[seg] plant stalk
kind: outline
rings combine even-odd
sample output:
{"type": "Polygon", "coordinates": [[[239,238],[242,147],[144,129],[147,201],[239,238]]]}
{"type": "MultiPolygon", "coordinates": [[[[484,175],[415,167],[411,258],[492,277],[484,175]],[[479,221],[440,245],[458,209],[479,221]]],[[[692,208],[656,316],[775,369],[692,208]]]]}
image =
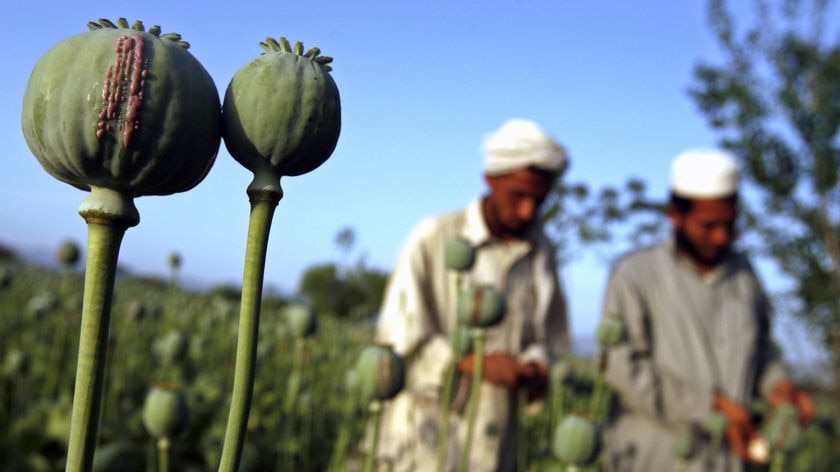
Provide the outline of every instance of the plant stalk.
{"type": "Polygon", "coordinates": [[[474,360],[474,367],[471,387],[469,399],[467,416],[468,426],[466,439],[462,447],[461,456],[458,466],[458,472],[465,472],[468,468],[470,450],[475,428],[482,377],[483,373],[484,355],[484,344],[485,330],[482,328],[473,328],[471,332],[471,337],[473,338],[474,360]]]}
{"type": "Polygon", "coordinates": [[[370,420],[373,426],[372,441],[369,452],[366,459],[363,470],[365,472],[373,472],[376,459],[380,429],[380,419],[382,406],[380,400],[372,400],[370,404],[370,420]]]}
{"type": "Polygon", "coordinates": [[[123,221],[100,216],[87,216],[83,213],[88,225],[88,245],[80,339],[66,468],[66,472],[78,472],[91,470],[97,437],[101,405],[103,396],[109,327],[118,256],[122,238],[128,226],[123,221]]]}
{"type": "Polygon", "coordinates": [[[246,249],[240,312],[239,328],[234,375],[234,382],[229,415],[219,468],[219,472],[233,472],[237,470],[241,457],[252,397],[256,367],[257,345],[261,299],[269,232],[275,208],[283,194],[278,192],[249,190],[251,209],[246,249]]]}
{"type": "Polygon", "coordinates": [[[168,472],[169,468],[169,453],[171,444],[169,438],[165,437],[160,437],[157,442],[158,460],[158,472],[168,472]]]}

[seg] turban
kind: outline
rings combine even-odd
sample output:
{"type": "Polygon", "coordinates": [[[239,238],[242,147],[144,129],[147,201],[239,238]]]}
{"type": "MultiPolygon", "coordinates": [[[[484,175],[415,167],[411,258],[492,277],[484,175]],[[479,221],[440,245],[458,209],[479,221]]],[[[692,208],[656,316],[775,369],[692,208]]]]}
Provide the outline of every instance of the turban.
{"type": "Polygon", "coordinates": [[[547,171],[559,176],[564,172],[568,165],[568,158],[566,149],[551,138],[535,123],[525,120],[513,119],[504,123],[500,129],[485,139],[482,148],[485,160],[485,174],[492,176],[508,174],[515,171],[532,167],[547,171]]]}
{"type": "Polygon", "coordinates": [[[735,157],[727,151],[711,149],[692,149],[679,154],[672,163],[671,174],[671,190],[676,195],[687,198],[712,199],[729,197],[737,194],[738,174],[737,163],[735,157]]]}

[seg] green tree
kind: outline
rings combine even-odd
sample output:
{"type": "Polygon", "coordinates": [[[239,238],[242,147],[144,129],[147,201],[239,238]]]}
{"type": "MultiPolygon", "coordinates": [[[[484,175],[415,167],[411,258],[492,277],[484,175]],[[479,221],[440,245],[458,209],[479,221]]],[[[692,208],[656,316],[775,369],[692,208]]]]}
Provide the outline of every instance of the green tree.
{"type": "Polygon", "coordinates": [[[733,151],[739,157],[744,178],[748,185],[744,230],[756,237],[747,238],[756,254],[773,260],[793,284],[792,290],[782,295],[791,314],[803,321],[820,340],[835,367],[835,379],[840,380],[840,203],[838,129],[840,125],[840,41],[826,38],[825,21],[830,18],[831,0],[787,0],[773,4],[765,0],[754,2],[754,25],[738,29],[725,0],[710,0],[708,7],[710,28],[724,55],[719,64],[701,62],[696,65],[689,93],[720,138],[721,145],[733,151]]]}
{"type": "Polygon", "coordinates": [[[559,180],[543,205],[543,217],[546,233],[557,248],[558,258],[561,267],[569,263],[584,250],[591,250],[596,246],[608,248],[604,256],[608,260],[628,250],[652,244],[661,239],[667,228],[664,210],[664,201],[650,199],[647,194],[647,185],[643,180],[630,176],[622,186],[606,185],[598,189],[592,189],[585,183],[559,180]]]}
{"type": "MultiPolygon", "coordinates": [[[[316,313],[343,317],[364,318],[374,316],[379,310],[388,276],[387,272],[378,269],[367,267],[363,256],[354,265],[346,267],[333,262],[312,265],[305,270],[300,281],[298,292],[307,299],[316,313]]],[[[346,225],[337,232],[334,241],[345,258],[349,257],[355,245],[356,239],[355,229],[346,225]]]]}

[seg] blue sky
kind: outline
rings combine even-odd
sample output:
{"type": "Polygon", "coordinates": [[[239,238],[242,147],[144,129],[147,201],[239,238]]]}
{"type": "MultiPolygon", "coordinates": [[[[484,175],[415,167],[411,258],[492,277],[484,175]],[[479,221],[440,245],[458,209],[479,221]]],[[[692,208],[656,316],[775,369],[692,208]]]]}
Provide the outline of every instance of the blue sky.
{"type": "MultiPolygon", "coordinates": [[[[369,265],[390,269],[409,230],[421,217],[457,208],[482,194],[480,145],[482,137],[513,117],[533,119],[570,149],[572,164],[566,178],[598,186],[636,176],[648,181],[653,196],[665,195],[669,159],[687,147],[714,145],[715,139],[685,92],[697,60],[714,61],[720,56],[705,21],[704,0],[573,1],[316,1],[203,2],[189,1],[104,2],[80,1],[16,2],[0,31],[2,72],[0,82],[0,141],[5,145],[0,170],[5,182],[0,188],[0,244],[51,251],[67,238],[86,243],[86,226],[76,210],[86,194],[48,176],[28,150],[19,127],[22,97],[31,68],[46,50],[68,36],[87,31],[86,23],[100,18],[142,20],[147,27],[158,23],[164,32],[179,32],[216,82],[220,97],[236,70],[263,52],[257,44],[267,38],[284,36],[335,58],[332,74],[341,92],[343,127],[333,156],[313,173],[281,180],[285,195],[275,212],[266,267],[266,286],[293,292],[302,270],[313,263],[342,260],[333,238],[340,228],[352,225],[357,235],[356,258],[364,254],[369,265]]],[[[252,175],[232,159],[222,145],[213,169],[202,183],[188,193],[136,199],[142,222],[127,231],[120,255],[121,264],[137,272],[167,274],[167,255],[176,250],[184,256],[183,277],[213,283],[241,281],[249,206],[245,191],[252,175]]],[[[585,335],[594,332],[606,275],[602,259],[583,255],[561,271],[569,296],[574,332],[585,335]]]]}

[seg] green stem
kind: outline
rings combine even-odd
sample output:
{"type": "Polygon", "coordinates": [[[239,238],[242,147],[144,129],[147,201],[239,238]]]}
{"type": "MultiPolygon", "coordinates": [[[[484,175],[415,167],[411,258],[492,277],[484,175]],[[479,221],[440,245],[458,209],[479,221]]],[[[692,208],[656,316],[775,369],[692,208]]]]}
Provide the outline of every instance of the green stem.
{"type": "Polygon", "coordinates": [[[232,472],[238,469],[244,443],[245,432],[252,398],[256,366],[257,342],[262,289],[269,232],[275,208],[282,194],[274,192],[249,191],[251,210],[246,250],[241,302],[238,339],[234,375],[234,382],[229,415],[219,468],[219,472],[232,472]]]}
{"type": "Polygon", "coordinates": [[[439,441],[438,448],[438,452],[437,471],[440,472],[444,470],[448,440],[449,428],[449,421],[451,406],[451,400],[454,382],[457,371],[457,364],[460,357],[455,351],[453,354],[455,356],[449,365],[442,395],[441,404],[441,420],[439,441]]]}
{"type": "MultiPolygon", "coordinates": [[[[453,357],[448,368],[441,399],[441,419],[437,461],[437,471],[442,472],[445,466],[446,454],[449,438],[449,421],[454,384],[457,372],[457,366],[461,357],[458,344],[459,329],[461,325],[456,315],[453,331],[450,335],[453,357]]],[[[462,274],[456,272],[455,284],[456,300],[460,297],[462,274]]]]}
{"type": "Polygon", "coordinates": [[[785,465],[785,453],[780,451],[773,452],[773,457],[771,461],[770,468],[770,472],[782,472],[786,470],[785,465]]]}
{"type": "Polygon", "coordinates": [[[168,472],[169,460],[170,440],[166,437],[162,437],[157,440],[158,462],[158,472],[168,472]]]}
{"type": "Polygon", "coordinates": [[[472,328],[471,335],[473,339],[474,355],[474,367],[470,394],[468,406],[467,418],[468,424],[467,435],[461,451],[461,456],[458,467],[458,472],[465,472],[468,468],[469,456],[477,417],[478,403],[480,392],[484,359],[483,357],[485,332],[483,328],[472,328]]]}
{"type": "Polygon", "coordinates": [[[350,444],[351,434],[350,426],[355,422],[358,401],[354,391],[348,391],[343,400],[343,415],[339,432],[334,452],[327,470],[330,472],[337,472],[341,470],[346,470],[345,461],[347,450],[350,444]]]}
{"type": "Polygon", "coordinates": [[[373,472],[376,459],[380,429],[381,403],[379,400],[371,400],[370,409],[371,416],[370,420],[372,423],[373,429],[371,446],[365,462],[363,472],[373,472]]]}
{"type": "Polygon", "coordinates": [[[66,471],[86,471],[91,469],[97,437],[101,403],[103,396],[108,334],[119,248],[127,226],[121,222],[91,216],[86,218],[88,226],[88,245],[82,318],[71,422],[66,471]]]}
{"type": "Polygon", "coordinates": [[[275,470],[279,471],[289,467],[289,460],[295,456],[305,457],[305,454],[300,454],[301,441],[293,441],[295,433],[295,428],[298,418],[302,416],[298,408],[298,400],[304,380],[304,374],[303,363],[305,347],[305,338],[296,338],[291,372],[287,380],[287,390],[282,410],[284,416],[283,421],[282,432],[280,439],[278,458],[275,470]],[[295,444],[296,451],[289,455],[289,444],[295,444]]]}

